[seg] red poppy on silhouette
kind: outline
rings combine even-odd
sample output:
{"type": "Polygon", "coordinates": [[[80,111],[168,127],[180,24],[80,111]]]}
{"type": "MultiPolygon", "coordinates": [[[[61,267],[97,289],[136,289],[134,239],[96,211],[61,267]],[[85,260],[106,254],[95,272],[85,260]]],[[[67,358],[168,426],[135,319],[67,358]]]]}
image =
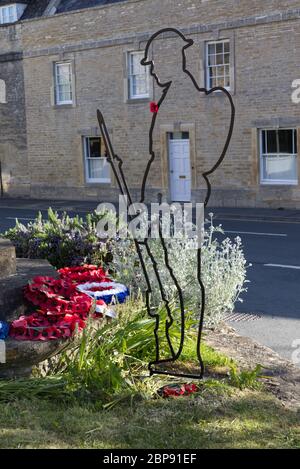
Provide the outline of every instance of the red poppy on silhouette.
{"type": "Polygon", "coordinates": [[[150,102],[150,112],[156,114],[158,113],[159,109],[159,107],[157,103],[155,102],[150,102]]]}

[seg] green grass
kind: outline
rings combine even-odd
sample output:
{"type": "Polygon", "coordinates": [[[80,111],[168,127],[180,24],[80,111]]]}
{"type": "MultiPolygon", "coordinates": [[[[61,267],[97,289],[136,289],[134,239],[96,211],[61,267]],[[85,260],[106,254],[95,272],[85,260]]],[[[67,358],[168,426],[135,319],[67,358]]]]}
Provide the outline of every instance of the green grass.
{"type": "MultiPolygon", "coordinates": [[[[95,330],[90,329],[71,344],[70,355],[61,355],[54,367],[48,366],[48,373],[35,371],[35,378],[11,381],[0,381],[0,448],[92,448],[153,449],[248,448],[300,448],[300,414],[284,408],[276,398],[268,393],[259,379],[260,368],[240,371],[236,363],[203,343],[202,356],[207,368],[205,380],[200,383],[200,392],[189,397],[165,399],[158,397],[157,390],[163,385],[172,383],[172,378],[147,377],[147,363],[151,355],[149,351],[154,350],[152,324],[130,305],[128,315],[119,315],[119,321],[95,330]]],[[[186,368],[195,369],[195,341],[192,332],[188,339],[182,358],[186,368]]],[[[177,333],[175,329],[172,336],[176,341],[177,333]]]]}
{"type": "Polygon", "coordinates": [[[107,411],[100,409],[95,405],[70,405],[44,400],[18,400],[9,404],[0,403],[0,448],[112,448],[176,449],[185,448],[189,449],[208,448],[300,448],[300,428],[299,415],[282,407],[273,397],[262,392],[233,390],[229,393],[209,385],[198,397],[167,400],[157,399],[124,404],[107,411]]]}
{"type": "Polygon", "coordinates": [[[48,448],[165,449],[238,448],[300,448],[300,414],[284,408],[276,398],[270,394],[262,386],[257,386],[257,376],[252,383],[253,370],[244,375],[235,375],[237,382],[231,382],[230,375],[231,366],[237,366],[225,356],[204,345],[202,350],[209,378],[202,382],[199,393],[188,397],[165,399],[149,394],[149,390],[155,390],[161,385],[171,380],[163,382],[157,377],[148,378],[140,387],[140,393],[133,394],[111,408],[105,409],[99,399],[69,400],[59,377],[34,378],[30,380],[10,381],[0,381],[0,448],[48,448]],[[255,389],[239,389],[240,380],[246,377],[250,387],[255,389]]]}

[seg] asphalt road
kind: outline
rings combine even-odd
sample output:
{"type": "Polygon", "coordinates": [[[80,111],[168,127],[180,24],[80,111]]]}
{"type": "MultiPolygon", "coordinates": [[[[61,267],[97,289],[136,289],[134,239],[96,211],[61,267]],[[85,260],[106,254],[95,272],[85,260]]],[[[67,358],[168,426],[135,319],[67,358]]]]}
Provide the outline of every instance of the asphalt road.
{"type": "MultiPolygon", "coordinates": [[[[231,324],[243,335],[247,335],[277,351],[281,355],[289,359],[296,355],[296,348],[300,349],[300,212],[267,210],[235,209],[211,209],[216,215],[216,224],[222,224],[226,235],[232,238],[240,236],[242,240],[247,261],[253,266],[248,268],[248,292],[243,295],[243,303],[238,303],[235,309],[239,312],[249,314],[256,314],[261,317],[254,321],[232,322],[231,324]]],[[[36,216],[38,210],[43,208],[42,213],[46,216],[45,207],[50,205],[59,210],[67,209],[70,215],[86,213],[90,209],[94,208],[94,204],[85,202],[79,203],[28,201],[9,201],[1,200],[0,205],[0,233],[15,225],[15,217],[25,224],[36,216]]]]}
{"type": "MultiPolygon", "coordinates": [[[[242,295],[243,303],[237,303],[236,310],[242,313],[255,313],[261,317],[257,321],[231,322],[232,326],[242,334],[253,338],[259,342],[271,348],[287,359],[293,359],[300,347],[300,223],[294,221],[292,216],[290,220],[280,221],[259,218],[259,220],[243,218],[235,220],[220,214],[217,218],[218,223],[222,224],[227,236],[232,237],[241,236],[246,259],[252,266],[248,268],[248,292],[242,295]]],[[[277,217],[280,218],[280,213],[276,213],[277,217]]],[[[299,367],[300,363],[296,363],[299,367]]]]}

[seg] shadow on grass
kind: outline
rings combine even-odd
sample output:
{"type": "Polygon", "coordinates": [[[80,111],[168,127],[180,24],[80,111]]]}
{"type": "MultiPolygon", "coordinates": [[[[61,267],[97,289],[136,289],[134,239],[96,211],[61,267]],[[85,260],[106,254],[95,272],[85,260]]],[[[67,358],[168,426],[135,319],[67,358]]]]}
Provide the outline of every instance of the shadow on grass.
{"type": "Polygon", "coordinates": [[[207,390],[195,398],[182,398],[171,400],[150,400],[124,404],[109,411],[98,409],[94,406],[72,406],[43,401],[20,401],[12,403],[8,406],[0,404],[0,444],[2,448],[82,448],[120,448],[169,449],[232,448],[300,448],[300,414],[283,408],[277,400],[260,392],[246,392],[234,391],[229,395],[221,394],[217,391],[207,390]]]}

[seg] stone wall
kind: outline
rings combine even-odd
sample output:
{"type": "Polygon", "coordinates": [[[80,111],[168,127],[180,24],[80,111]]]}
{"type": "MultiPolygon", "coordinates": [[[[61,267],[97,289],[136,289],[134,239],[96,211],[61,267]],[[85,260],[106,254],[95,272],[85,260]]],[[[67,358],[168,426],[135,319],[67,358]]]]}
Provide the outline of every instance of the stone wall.
{"type": "Polygon", "coordinates": [[[26,124],[25,107],[24,75],[23,70],[22,53],[20,39],[20,30],[19,26],[10,25],[12,26],[0,26],[0,43],[1,47],[0,58],[0,71],[1,89],[0,112],[0,158],[2,170],[3,191],[13,196],[25,196],[29,195],[29,183],[27,157],[26,124]]]}
{"type": "MultiPolygon", "coordinates": [[[[237,116],[233,139],[224,164],[212,178],[214,189],[212,200],[213,205],[244,206],[300,207],[300,186],[261,186],[259,180],[258,127],[300,127],[299,107],[291,102],[292,81],[300,77],[297,57],[300,46],[300,10],[298,0],[284,0],[250,1],[229,1],[129,0],[125,2],[23,22],[19,25],[22,44],[25,86],[30,196],[35,197],[113,200],[117,193],[115,182],[111,184],[86,184],[81,137],[97,135],[96,109],[100,108],[106,117],[116,151],[124,158],[126,171],[131,188],[137,195],[140,188],[143,171],[148,160],[148,129],[150,122],[149,103],[144,101],[126,102],[124,55],[127,51],[143,49],[149,36],[159,28],[171,26],[180,28],[196,42],[187,52],[188,66],[198,79],[200,84],[204,84],[204,45],[207,40],[230,39],[233,51],[232,76],[234,83],[233,95],[237,116]],[[60,60],[69,60],[73,63],[75,82],[76,100],[73,106],[55,106],[53,98],[53,63],[60,60]]],[[[152,53],[161,75],[174,80],[174,84],[158,117],[155,144],[158,160],[149,177],[149,196],[154,197],[158,190],[169,196],[169,174],[165,135],[167,130],[186,130],[190,131],[193,190],[193,199],[203,200],[203,185],[202,172],[212,167],[220,152],[226,138],[229,104],[224,96],[202,96],[193,89],[190,79],[180,71],[180,40],[168,39],[155,43],[152,53]]],[[[153,86],[153,100],[159,100],[160,90],[153,86]]]]}

